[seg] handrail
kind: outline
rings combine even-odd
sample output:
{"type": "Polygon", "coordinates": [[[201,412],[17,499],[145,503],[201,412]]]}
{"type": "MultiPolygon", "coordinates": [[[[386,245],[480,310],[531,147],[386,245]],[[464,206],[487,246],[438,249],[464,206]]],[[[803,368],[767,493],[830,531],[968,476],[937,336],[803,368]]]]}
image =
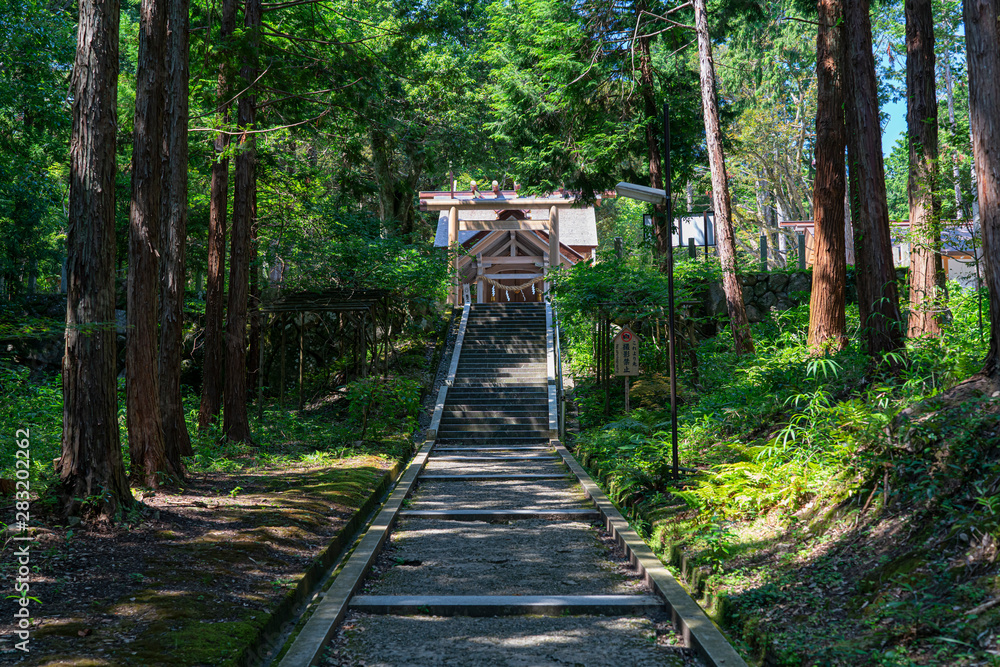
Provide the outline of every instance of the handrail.
{"type": "Polygon", "coordinates": [[[563,376],[561,357],[561,327],[558,315],[558,310],[557,305],[553,303],[553,327],[555,342],[555,355],[557,390],[557,411],[559,439],[565,443],[565,400],[563,376]]]}
{"type": "Polygon", "coordinates": [[[454,382],[471,309],[471,304],[467,302],[463,307],[463,312],[452,352],[448,373],[439,391],[431,421],[425,436],[427,440],[432,441],[436,439],[442,417],[447,396],[448,388],[452,386],[454,382]]]}

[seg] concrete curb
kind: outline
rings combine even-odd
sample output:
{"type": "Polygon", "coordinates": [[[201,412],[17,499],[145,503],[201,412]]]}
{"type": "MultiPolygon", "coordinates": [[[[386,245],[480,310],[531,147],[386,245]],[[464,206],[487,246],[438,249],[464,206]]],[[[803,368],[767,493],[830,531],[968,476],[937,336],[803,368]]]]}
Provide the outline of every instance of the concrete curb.
{"type": "Polygon", "coordinates": [[[637,567],[644,577],[647,584],[664,599],[675,624],[680,630],[686,644],[712,667],[747,667],[746,663],[702,609],[663,565],[649,547],[632,529],[626,520],[584,469],[560,441],[553,439],[552,444],[568,466],[577,477],[587,496],[595,503],[603,518],[607,529],[627,553],[633,566],[637,567]]]}
{"type": "Polygon", "coordinates": [[[433,442],[427,441],[416,454],[394,490],[362,538],[360,543],[351,555],[310,618],[295,639],[288,651],[279,663],[279,667],[308,667],[316,663],[322,656],[323,650],[346,612],[349,599],[360,587],[366,574],[392,529],[404,499],[408,496],[418,475],[425,465],[433,446],[433,442]]]}
{"type": "Polygon", "coordinates": [[[266,658],[281,647],[286,639],[285,635],[294,628],[287,627],[297,620],[305,605],[321,588],[331,568],[355,541],[375,510],[379,507],[386,493],[398,479],[404,468],[402,462],[397,462],[383,477],[372,494],[311,563],[294,589],[287,594],[273,610],[253,641],[249,644],[235,663],[241,667],[250,667],[261,664],[266,658]]]}

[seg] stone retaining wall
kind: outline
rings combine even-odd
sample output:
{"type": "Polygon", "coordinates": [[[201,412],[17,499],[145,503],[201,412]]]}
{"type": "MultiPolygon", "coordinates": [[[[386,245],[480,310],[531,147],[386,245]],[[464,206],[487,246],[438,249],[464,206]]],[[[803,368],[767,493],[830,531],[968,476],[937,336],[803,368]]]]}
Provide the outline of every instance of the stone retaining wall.
{"type": "MultiPolygon", "coordinates": [[[[812,270],[803,271],[759,272],[743,274],[739,277],[748,319],[752,322],[758,322],[765,318],[770,309],[786,310],[802,302],[803,293],[811,292],[812,270]]],[[[725,296],[720,282],[710,285],[704,301],[708,316],[728,316],[725,296]]]]}

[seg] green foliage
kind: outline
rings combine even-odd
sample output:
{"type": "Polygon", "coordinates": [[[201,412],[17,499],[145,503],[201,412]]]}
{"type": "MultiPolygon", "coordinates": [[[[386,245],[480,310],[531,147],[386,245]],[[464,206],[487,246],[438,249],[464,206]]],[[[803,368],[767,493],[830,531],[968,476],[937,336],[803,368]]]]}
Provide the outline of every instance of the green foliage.
{"type": "Polygon", "coordinates": [[[62,201],[65,194],[65,147],[68,143],[70,126],[66,94],[69,71],[67,64],[72,61],[75,29],[73,17],[69,11],[32,0],[0,0],[0,115],[0,280],[0,297],[15,298],[28,291],[30,279],[42,279],[37,288],[49,287],[47,278],[58,277],[62,255],[58,251],[65,223],[62,201]]]}
{"type": "Polygon", "coordinates": [[[29,479],[32,489],[40,491],[45,481],[45,470],[51,470],[51,461],[61,455],[62,411],[62,395],[61,378],[57,375],[46,376],[35,382],[30,381],[30,370],[0,361],[0,477],[10,479],[15,477],[15,452],[18,448],[15,434],[18,429],[29,429],[29,449],[32,462],[29,479]]]}
{"type": "Polygon", "coordinates": [[[350,403],[349,412],[350,423],[360,431],[360,440],[370,439],[376,440],[389,433],[412,431],[415,426],[420,403],[420,383],[413,379],[398,377],[381,378],[377,377],[371,377],[354,381],[347,386],[347,398],[350,403]]]}
{"type": "MultiPolygon", "coordinates": [[[[908,341],[905,366],[897,377],[886,377],[859,390],[867,375],[868,360],[854,345],[832,357],[813,359],[805,345],[809,309],[803,305],[753,327],[759,350],[756,357],[734,356],[723,339],[706,340],[698,351],[702,391],[695,402],[681,406],[681,465],[710,466],[711,474],[701,476],[680,495],[707,517],[715,514],[729,518],[744,518],[775,509],[791,513],[820,498],[842,497],[856,491],[882,463],[886,451],[888,427],[902,407],[921,398],[935,395],[978,369],[986,350],[978,336],[975,293],[952,283],[950,291],[954,321],[943,337],[908,341]]],[[[664,431],[663,413],[636,411],[634,418],[584,433],[579,445],[585,457],[607,477],[612,488],[628,488],[634,496],[662,491],[669,454],[669,431],[664,431]]],[[[849,325],[857,330],[856,310],[850,309],[849,325]]]]}

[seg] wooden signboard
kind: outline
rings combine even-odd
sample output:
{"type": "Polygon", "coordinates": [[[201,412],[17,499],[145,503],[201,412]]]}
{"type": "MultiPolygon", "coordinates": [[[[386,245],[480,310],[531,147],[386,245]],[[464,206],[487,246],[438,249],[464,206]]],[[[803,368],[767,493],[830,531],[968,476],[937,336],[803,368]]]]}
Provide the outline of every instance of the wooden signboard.
{"type": "Polygon", "coordinates": [[[462,284],[463,303],[468,304],[472,303],[470,285],[468,284],[462,284]]]}
{"type": "Polygon", "coordinates": [[[615,376],[633,376],[640,375],[638,351],[638,338],[629,328],[623,328],[614,339],[614,349],[615,371],[615,376]]]}

